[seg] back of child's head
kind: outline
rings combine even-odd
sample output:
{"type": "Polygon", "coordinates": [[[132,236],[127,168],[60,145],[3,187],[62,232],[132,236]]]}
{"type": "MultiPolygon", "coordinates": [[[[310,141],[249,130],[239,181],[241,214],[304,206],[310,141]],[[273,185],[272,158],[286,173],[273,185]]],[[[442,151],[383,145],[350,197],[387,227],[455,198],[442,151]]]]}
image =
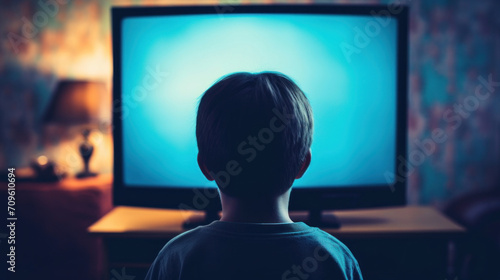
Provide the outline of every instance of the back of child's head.
{"type": "Polygon", "coordinates": [[[198,110],[196,129],[196,134],[199,151],[199,161],[216,181],[220,191],[229,196],[241,198],[251,198],[280,195],[289,189],[301,168],[312,143],[313,121],[312,111],[308,100],[302,91],[292,80],[280,73],[266,72],[254,74],[241,72],[225,76],[207,90],[201,98],[198,110]]]}

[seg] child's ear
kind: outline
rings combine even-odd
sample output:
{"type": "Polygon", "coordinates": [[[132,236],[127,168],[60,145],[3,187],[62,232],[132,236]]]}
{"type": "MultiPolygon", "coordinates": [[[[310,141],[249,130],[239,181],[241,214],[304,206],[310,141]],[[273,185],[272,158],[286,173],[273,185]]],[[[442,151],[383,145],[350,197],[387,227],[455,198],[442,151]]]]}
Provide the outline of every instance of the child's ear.
{"type": "Polygon", "coordinates": [[[311,160],[311,151],[310,148],[306,154],[304,161],[301,168],[298,173],[295,179],[300,179],[304,174],[308,168],[310,164],[311,160]]]}
{"type": "Polygon", "coordinates": [[[198,153],[197,160],[198,164],[200,169],[206,178],[210,181],[214,181],[214,178],[211,176],[209,171],[203,162],[200,161],[200,156],[198,153]]]}

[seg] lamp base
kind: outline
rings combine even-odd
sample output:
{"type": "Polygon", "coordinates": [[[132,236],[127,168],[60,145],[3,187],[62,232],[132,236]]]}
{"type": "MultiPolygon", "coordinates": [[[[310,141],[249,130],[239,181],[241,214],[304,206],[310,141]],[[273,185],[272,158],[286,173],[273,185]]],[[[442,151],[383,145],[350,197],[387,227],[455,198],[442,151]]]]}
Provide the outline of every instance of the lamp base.
{"type": "Polygon", "coordinates": [[[81,172],[76,175],[76,177],[80,179],[85,178],[94,177],[98,175],[97,173],[91,172],[81,172]]]}

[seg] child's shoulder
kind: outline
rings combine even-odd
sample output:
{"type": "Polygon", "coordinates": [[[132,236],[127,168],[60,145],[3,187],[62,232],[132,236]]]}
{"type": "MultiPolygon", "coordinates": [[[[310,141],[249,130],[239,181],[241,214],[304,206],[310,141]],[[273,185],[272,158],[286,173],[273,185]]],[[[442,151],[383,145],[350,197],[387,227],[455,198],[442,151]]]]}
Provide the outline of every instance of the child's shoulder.
{"type": "Polygon", "coordinates": [[[180,234],[176,236],[166,243],[160,253],[165,252],[169,252],[169,254],[174,254],[178,251],[185,251],[186,246],[191,246],[199,240],[200,236],[204,235],[203,231],[203,227],[196,227],[198,228],[191,229],[180,234]]]}
{"type": "Polygon", "coordinates": [[[348,267],[353,265],[358,267],[357,261],[352,253],[346,245],[332,235],[318,228],[316,232],[317,232],[317,236],[323,250],[328,252],[337,262],[340,266],[344,267],[348,267]]]}

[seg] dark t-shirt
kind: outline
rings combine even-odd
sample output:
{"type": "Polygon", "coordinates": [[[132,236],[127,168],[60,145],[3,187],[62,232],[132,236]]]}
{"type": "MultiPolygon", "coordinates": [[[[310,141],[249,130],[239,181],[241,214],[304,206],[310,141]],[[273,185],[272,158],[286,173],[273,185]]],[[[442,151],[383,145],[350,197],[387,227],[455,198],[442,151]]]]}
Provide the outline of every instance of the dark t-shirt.
{"type": "Polygon", "coordinates": [[[357,261],[347,247],[334,237],[318,228],[311,227],[301,222],[295,223],[280,223],[274,224],[238,223],[217,221],[205,226],[197,227],[178,236],[167,243],[159,253],[146,276],[146,280],[166,279],[170,280],[205,279],[253,279],[300,280],[304,279],[313,280],[317,279],[356,280],[362,280],[361,273],[357,261]]]}

